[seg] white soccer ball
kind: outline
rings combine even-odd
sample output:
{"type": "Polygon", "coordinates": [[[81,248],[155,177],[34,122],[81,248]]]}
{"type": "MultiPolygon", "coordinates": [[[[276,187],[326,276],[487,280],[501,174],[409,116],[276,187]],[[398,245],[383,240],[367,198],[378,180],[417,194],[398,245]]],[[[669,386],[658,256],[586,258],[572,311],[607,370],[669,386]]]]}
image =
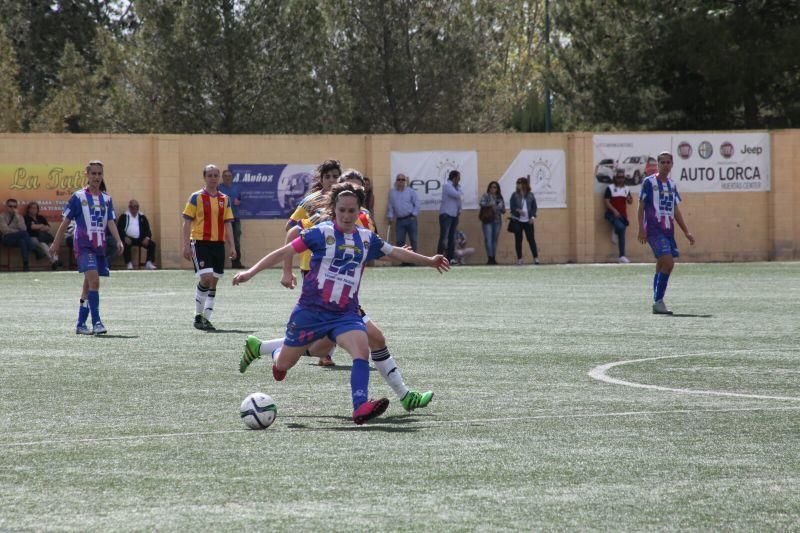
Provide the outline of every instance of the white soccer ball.
{"type": "Polygon", "coordinates": [[[242,420],[249,428],[258,430],[268,428],[274,421],[277,415],[277,408],[275,403],[270,396],[260,392],[256,392],[247,396],[242,403],[240,409],[240,415],[242,420]]]}

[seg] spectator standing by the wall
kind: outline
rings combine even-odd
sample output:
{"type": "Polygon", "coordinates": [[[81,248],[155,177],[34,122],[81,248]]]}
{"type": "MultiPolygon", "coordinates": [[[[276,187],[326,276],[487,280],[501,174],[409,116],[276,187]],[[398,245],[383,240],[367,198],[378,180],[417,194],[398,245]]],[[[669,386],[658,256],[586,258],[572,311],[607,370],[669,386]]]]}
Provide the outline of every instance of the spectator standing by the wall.
{"type": "Polygon", "coordinates": [[[241,261],[241,236],[242,232],[241,225],[241,220],[239,214],[239,207],[241,203],[241,193],[238,186],[233,183],[233,176],[231,170],[227,169],[222,172],[222,183],[219,184],[218,190],[224,194],[229,198],[231,208],[234,217],[232,225],[234,245],[236,253],[236,258],[231,260],[231,268],[241,269],[245,268],[241,261]]]}
{"type": "Polygon", "coordinates": [[[618,245],[619,257],[618,261],[621,263],[628,263],[630,262],[625,255],[625,246],[626,244],[625,235],[629,222],[627,215],[627,205],[632,204],[633,200],[632,196],[628,188],[625,184],[625,176],[624,169],[618,169],[615,171],[613,183],[607,186],[604,195],[604,203],[606,207],[605,218],[611,223],[612,229],[611,235],[613,243],[618,245]]]}
{"type": "Polygon", "coordinates": [[[440,234],[437,249],[437,254],[443,254],[446,252],[447,259],[452,262],[455,258],[455,236],[457,229],[462,206],[463,197],[463,193],[459,185],[461,176],[459,171],[453,169],[449,174],[443,189],[439,218],[440,228],[440,234]]]}
{"type": "Polygon", "coordinates": [[[488,186],[486,192],[481,198],[479,204],[481,208],[481,220],[485,246],[488,258],[487,265],[497,265],[496,258],[497,246],[502,223],[502,216],[506,211],[505,203],[501,191],[500,184],[496,181],[491,181],[488,186]],[[485,217],[482,213],[486,213],[485,217]]]}
{"type": "Polygon", "coordinates": [[[118,231],[123,241],[124,247],[123,256],[128,270],[133,270],[132,257],[132,246],[138,246],[147,249],[147,257],[145,268],[149,270],[156,270],[155,264],[154,266],[156,245],[152,238],[152,233],[149,222],[146,216],[140,212],[140,207],[137,200],[133,199],[129,202],[128,211],[119,217],[118,224],[118,231]]]}
{"type": "Polygon", "coordinates": [[[509,229],[514,233],[515,241],[515,248],[517,259],[517,264],[522,264],[522,238],[524,234],[529,244],[533,259],[534,264],[539,264],[538,251],[534,236],[534,222],[537,212],[537,204],[529,183],[528,179],[524,177],[519,177],[516,182],[516,189],[510,199],[510,216],[509,229]]]}
{"type": "Polygon", "coordinates": [[[417,193],[409,185],[409,178],[403,174],[397,174],[394,187],[390,189],[387,208],[387,218],[390,224],[394,223],[396,230],[396,245],[403,247],[408,239],[413,251],[417,250],[417,240],[418,230],[417,219],[419,214],[420,204],[417,193]]]}

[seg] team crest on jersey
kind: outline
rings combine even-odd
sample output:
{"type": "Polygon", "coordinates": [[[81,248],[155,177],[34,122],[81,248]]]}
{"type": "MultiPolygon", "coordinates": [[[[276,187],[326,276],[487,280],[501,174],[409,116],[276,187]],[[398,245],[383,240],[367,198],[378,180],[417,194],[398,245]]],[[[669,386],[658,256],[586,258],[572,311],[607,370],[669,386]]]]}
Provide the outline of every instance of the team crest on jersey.
{"type": "Polygon", "coordinates": [[[86,206],[88,206],[88,201],[85,199],[84,198],[81,202],[81,205],[86,206]]]}
{"type": "Polygon", "coordinates": [[[201,261],[198,262],[198,263],[201,268],[205,266],[205,262],[201,260],[201,261]]]}
{"type": "Polygon", "coordinates": [[[332,236],[327,236],[326,239],[326,245],[333,245],[335,242],[335,238],[332,236]]]}

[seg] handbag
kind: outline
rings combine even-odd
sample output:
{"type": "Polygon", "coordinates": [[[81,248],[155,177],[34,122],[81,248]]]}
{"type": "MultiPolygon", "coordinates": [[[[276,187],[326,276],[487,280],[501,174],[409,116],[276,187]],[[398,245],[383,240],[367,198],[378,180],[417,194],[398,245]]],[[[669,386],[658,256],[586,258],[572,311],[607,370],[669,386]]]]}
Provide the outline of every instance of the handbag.
{"type": "Polygon", "coordinates": [[[488,224],[494,221],[494,207],[490,205],[488,206],[481,206],[479,212],[478,216],[481,222],[488,224]]]}
{"type": "Polygon", "coordinates": [[[517,227],[518,221],[512,218],[509,218],[508,226],[507,227],[507,231],[511,233],[514,233],[517,227]]]}

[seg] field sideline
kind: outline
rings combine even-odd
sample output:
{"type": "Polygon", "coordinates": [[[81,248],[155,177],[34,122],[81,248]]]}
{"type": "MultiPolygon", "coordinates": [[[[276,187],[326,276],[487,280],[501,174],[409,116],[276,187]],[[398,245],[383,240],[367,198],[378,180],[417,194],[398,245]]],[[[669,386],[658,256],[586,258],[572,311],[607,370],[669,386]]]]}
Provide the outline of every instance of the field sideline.
{"type": "Polygon", "coordinates": [[[368,268],[361,290],[363,306],[383,330],[408,386],[437,394],[429,407],[407,414],[376,371],[371,372],[371,396],[387,396],[392,401],[386,415],[360,428],[350,421],[349,356],[338,350],[335,369],[320,369],[304,358],[282,383],[273,382],[268,363],[257,360],[244,376],[237,372],[244,336],[279,337],[299,292],[280,288],[278,270],[265,272],[243,287],[231,287],[229,272],[218,290],[213,334],[192,329],[194,276],[186,271],[116,272],[101,284],[101,310],[110,334],[100,339],[73,334],[81,279],[75,272],[0,273],[0,288],[5,304],[0,355],[0,530],[338,530],[405,531],[585,529],[626,530],[795,530],[800,528],[800,263],[751,263],[747,264],[677,264],[666,299],[676,317],[650,315],[653,265],[576,265],[509,267],[458,267],[443,276],[424,268],[368,268]],[[278,420],[266,431],[248,431],[238,418],[238,405],[247,393],[269,393],[278,404],[278,420]]]}

